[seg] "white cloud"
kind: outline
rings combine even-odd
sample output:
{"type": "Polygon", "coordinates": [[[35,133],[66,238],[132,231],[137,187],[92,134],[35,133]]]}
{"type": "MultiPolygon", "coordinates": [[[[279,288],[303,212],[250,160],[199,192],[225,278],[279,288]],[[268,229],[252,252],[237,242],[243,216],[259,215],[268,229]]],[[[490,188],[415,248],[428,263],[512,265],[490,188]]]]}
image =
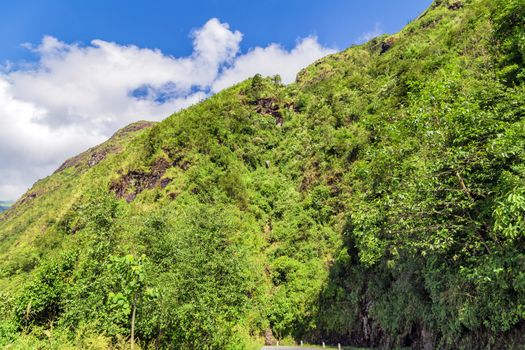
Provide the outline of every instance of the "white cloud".
{"type": "Polygon", "coordinates": [[[68,156],[71,148],[78,149],[84,149],[103,140],[102,135],[95,135],[77,126],[71,126],[52,131],[48,126],[36,122],[45,115],[46,111],[32,103],[18,100],[13,97],[10,84],[4,79],[0,78],[0,140],[2,145],[0,149],[0,194],[3,199],[14,199],[36,179],[51,172],[58,162],[68,156]]]}
{"type": "Polygon", "coordinates": [[[225,70],[213,85],[212,89],[216,92],[254,75],[258,73],[266,76],[270,76],[280,74],[284,83],[290,83],[294,81],[296,75],[300,70],[319,58],[335,52],[334,50],[323,47],[318,42],[316,37],[308,37],[298,41],[297,46],[290,51],[288,51],[277,44],[272,44],[264,48],[258,47],[237,58],[231,67],[225,70]]]}
{"type": "Polygon", "coordinates": [[[383,34],[384,34],[384,30],[382,28],[382,24],[378,22],[375,24],[373,29],[369,31],[362,34],[358,39],[356,43],[359,44],[365,43],[383,34]]]}
{"type": "Polygon", "coordinates": [[[204,27],[195,31],[193,35],[194,37],[194,49],[195,55],[201,59],[201,63],[207,63],[216,69],[222,63],[231,61],[236,55],[239,49],[239,44],[242,39],[242,35],[239,31],[231,32],[228,24],[223,24],[217,19],[215,18],[208,21],[204,27]]]}
{"type": "Polygon", "coordinates": [[[332,51],[321,46],[315,37],[308,37],[298,41],[296,47],[289,51],[276,44],[255,48],[244,54],[239,52],[242,34],[216,19],[212,19],[192,33],[194,52],[188,57],[172,57],[159,51],[94,39],[89,45],[66,43],[47,35],[38,46],[24,45],[38,56],[37,62],[31,65],[6,62],[0,68],[0,199],[14,199],[20,195],[36,180],[51,173],[67,158],[107,139],[115,130],[137,120],[160,120],[172,113],[206,98],[210,91],[216,92],[256,74],[270,75],[281,74],[284,82],[291,82],[299,70],[332,51]]]}

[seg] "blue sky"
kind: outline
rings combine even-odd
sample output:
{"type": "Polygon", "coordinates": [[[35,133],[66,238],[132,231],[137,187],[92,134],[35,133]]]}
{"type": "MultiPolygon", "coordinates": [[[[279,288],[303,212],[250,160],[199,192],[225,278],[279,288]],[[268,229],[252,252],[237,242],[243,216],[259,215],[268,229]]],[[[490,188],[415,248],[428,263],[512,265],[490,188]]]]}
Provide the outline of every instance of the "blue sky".
{"type": "Polygon", "coordinates": [[[395,33],[429,6],[432,0],[301,0],[268,0],[254,1],[212,0],[202,1],[64,0],[1,0],[0,9],[0,200],[15,200],[37,180],[50,174],[66,159],[104,141],[118,129],[137,120],[162,120],[174,112],[198,102],[221,90],[256,74],[271,75],[280,74],[284,83],[293,82],[298,71],[320,58],[383,33],[395,33]]]}
{"type": "Polygon", "coordinates": [[[9,1],[3,0],[0,4],[0,60],[15,60],[29,57],[27,50],[21,47],[21,43],[38,43],[44,35],[51,35],[65,42],[90,42],[93,38],[150,48],[157,48],[168,54],[183,55],[191,53],[192,47],[188,35],[192,29],[200,26],[211,18],[216,17],[245,35],[241,48],[245,49],[277,42],[288,48],[292,47],[298,38],[314,34],[318,36],[320,43],[326,46],[342,49],[351,45],[366,32],[373,31],[377,23],[384,32],[395,33],[430,5],[431,0],[266,0],[259,1],[219,0],[166,1],[81,0],[31,0],[9,1]]]}

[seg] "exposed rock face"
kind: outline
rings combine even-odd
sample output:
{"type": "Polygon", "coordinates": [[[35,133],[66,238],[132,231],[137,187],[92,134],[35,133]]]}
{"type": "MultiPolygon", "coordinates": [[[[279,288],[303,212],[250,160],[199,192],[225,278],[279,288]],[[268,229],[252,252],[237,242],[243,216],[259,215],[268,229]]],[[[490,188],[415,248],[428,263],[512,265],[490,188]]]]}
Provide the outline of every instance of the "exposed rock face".
{"type": "Polygon", "coordinates": [[[448,9],[453,10],[458,10],[462,8],[463,6],[462,2],[461,1],[457,1],[453,3],[448,6],[448,9]]]}
{"type": "Polygon", "coordinates": [[[433,333],[425,328],[424,327],[421,331],[421,346],[422,350],[433,350],[434,348],[435,337],[433,333]]]}
{"type": "Polygon", "coordinates": [[[272,346],[277,345],[277,342],[274,336],[271,328],[268,328],[265,333],[265,343],[264,345],[268,346],[272,346]]]}
{"type": "Polygon", "coordinates": [[[279,101],[275,98],[259,98],[249,103],[255,107],[255,111],[260,114],[273,116],[275,119],[275,124],[278,126],[282,126],[284,123],[284,117],[282,111],[285,110],[297,111],[297,107],[294,103],[290,102],[285,102],[279,101]]]}
{"type": "Polygon", "coordinates": [[[257,100],[252,104],[255,104],[257,112],[263,114],[271,115],[275,117],[275,121],[277,126],[282,126],[284,122],[284,119],[280,111],[280,107],[277,103],[276,99],[270,98],[262,98],[257,100]]]}
{"type": "Polygon", "coordinates": [[[380,54],[384,54],[385,53],[392,48],[395,43],[395,38],[391,37],[390,37],[381,43],[380,48],[380,54]]]}
{"type": "Polygon", "coordinates": [[[139,193],[147,189],[151,189],[155,187],[166,187],[171,180],[169,179],[161,179],[165,172],[172,165],[164,158],[159,158],[152,167],[150,172],[138,171],[130,171],[117,180],[110,185],[110,190],[119,198],[124,198],[128,203],[133,201],[139,193]]]}

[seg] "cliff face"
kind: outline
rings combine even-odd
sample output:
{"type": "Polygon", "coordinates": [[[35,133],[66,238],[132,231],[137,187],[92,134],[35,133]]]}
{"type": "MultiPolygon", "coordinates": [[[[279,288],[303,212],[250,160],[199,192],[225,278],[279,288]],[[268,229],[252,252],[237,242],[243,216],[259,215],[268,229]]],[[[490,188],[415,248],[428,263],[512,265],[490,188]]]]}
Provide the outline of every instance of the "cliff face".
{"type": "Polygon", "coordinates": [[[278,78],[255,77],[154,125],[143,122],[126,128],[104,144],[66,162],[53,175],[39,182],[0,218],[0,345],[11,343],[35,347],[84,346],[98,342],[105,349],[130,335],[132,323],[139,344],[170,348],[235,349],[286,338],[362,346],[430,348],[518,348],[523,342],[525,195],[525,69],[525,3],[521,0],[438,1],[400,32],[324,58],[299,73],[296,83],[283,87],[278,78]]]}

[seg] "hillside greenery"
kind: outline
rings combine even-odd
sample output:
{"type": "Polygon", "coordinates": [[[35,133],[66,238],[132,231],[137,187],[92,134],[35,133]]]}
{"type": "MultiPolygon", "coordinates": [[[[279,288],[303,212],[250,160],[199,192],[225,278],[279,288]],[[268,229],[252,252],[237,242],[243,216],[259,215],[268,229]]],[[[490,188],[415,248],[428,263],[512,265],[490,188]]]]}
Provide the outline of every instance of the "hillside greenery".
{"type": "Polygon", "coordinates": [[[519,349],[525,342],[525,6],[524,0],[436,0],[430,8],[396,35],[385,35],[318,61],[298,74],[296,83],[284,86],[278,77],[254,77],[156,124],[140,122],[120,131],[106,143],[66,162],[56,173],[40,181],[0,218],[0,347],[8,349],[258,349],[266,341],[299,341],[368,347],[430,349],[519,349]]]}

